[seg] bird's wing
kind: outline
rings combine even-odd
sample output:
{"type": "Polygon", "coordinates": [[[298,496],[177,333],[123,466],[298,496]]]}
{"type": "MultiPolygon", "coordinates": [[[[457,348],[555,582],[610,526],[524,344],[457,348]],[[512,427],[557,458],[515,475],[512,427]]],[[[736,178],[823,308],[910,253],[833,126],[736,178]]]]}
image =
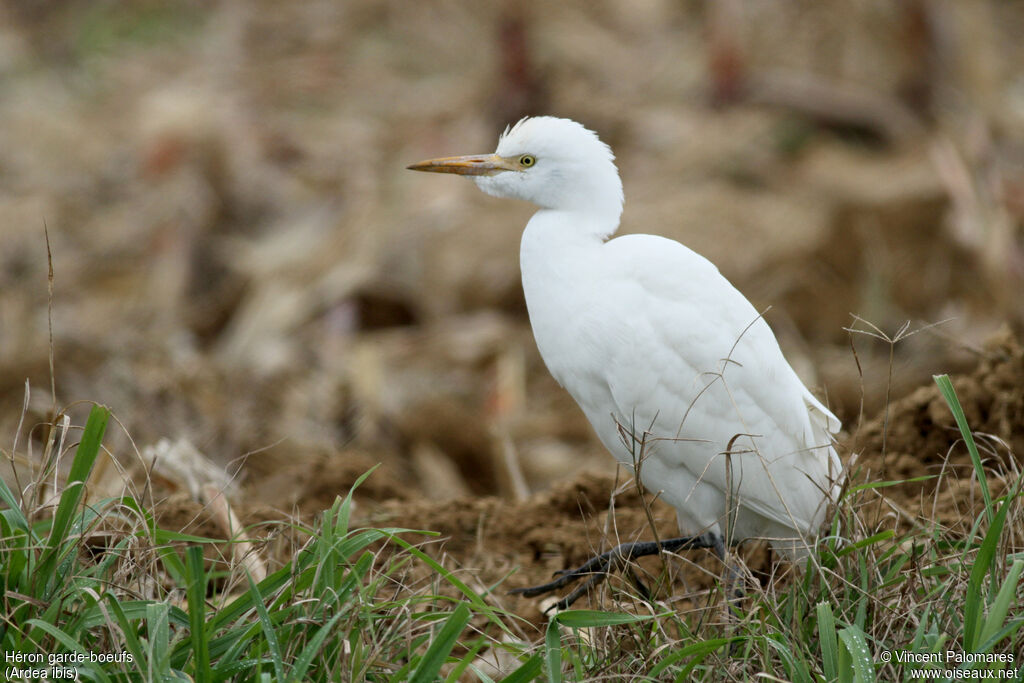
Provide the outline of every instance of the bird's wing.
{"type": "MultiPolygon", "coordinates": [[[[750,303],[708,261],[675,241],[644,235],[620,237],[605,244],[607,291],[603,291],[592,331],[607,342],[602,356],[611,360],[602,370],[619,416],[641,429],[657,424],[659,442],[652,452],[667,467],[685,467],[693,476],[724,491],[731,475],[736,486],[735,464],[757,458],[753,465],[744,465],[739,491],[745,506],[785,526],[806,529],[813,523],[829,475],[838,473],[838,463],[829,436],[839,429],[838,419],[808,391],[785,360],[771,330],[750,303]],[[723,453],[734,438],[733,452],[756,449],[757,453],[732,457],[734,473],[727,476],[723,453]]],[[[597,412],[584,406],[588,414],[600,419],[597,412]]]]}

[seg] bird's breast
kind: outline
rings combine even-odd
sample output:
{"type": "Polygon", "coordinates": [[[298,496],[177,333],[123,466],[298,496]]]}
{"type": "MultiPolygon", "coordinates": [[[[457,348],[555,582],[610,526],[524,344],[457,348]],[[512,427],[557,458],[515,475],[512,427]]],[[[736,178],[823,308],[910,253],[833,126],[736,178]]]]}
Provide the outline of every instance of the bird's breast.
{"type": "Polygon", "coordinates": [[[542,358],[555,379],[575,395],[577,388],[603,382],[599,371],[605,351],[605,339],[601,332],[604,315],[600,283],[595,281],[591,272],[593,255],[588,255],[585,250],[576,254],[556,249],[542,250],[524,248],[521,261],[523,289],[533,333],[542,358]]]}

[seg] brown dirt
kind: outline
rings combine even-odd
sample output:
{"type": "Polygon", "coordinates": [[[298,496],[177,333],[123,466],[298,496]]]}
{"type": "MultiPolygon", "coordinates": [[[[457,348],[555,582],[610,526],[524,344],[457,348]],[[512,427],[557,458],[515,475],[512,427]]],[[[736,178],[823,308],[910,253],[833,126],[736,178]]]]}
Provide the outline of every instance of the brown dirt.
{"type": "MultiPolygon", "coordinates": [[[[672,509],[639,493],[630,479],[588,471],[519,503],[491,496],[441,501],[431,500],[428,492],[409,493],[409,483],[387,468],[374,472],[355,493],[357,524],[434,531],[440,535],[422,546],[448,566],[470,574],[481,588],[499,583],[494,601],[536,622],[546,601],[504,595],[508,589],[544,583],[555,571],[576,566],[618,542],[653,538],[645,508],[649,509],[660,537],[667,538],[677,533],[672,509]]],[[[981,496],[965,445],[935,384],[929,384],[894,402],[887,413],[872,417],[849,441],[858,455],[851,483],[940,475],[922,482],[903,483],[877,490],[887,502],[875,506],[873,494],[861,505],[861,518],[872,526],[905,528],[908,523],[937,524],[957,532],[981,510],[981,496]],[[887,420],[884,456],[882,432],[887,420]]],[[[986,474],[995,496],[1001,495],[1020,477],[1024,459],[1024,347],[1009,333],[990,340],[975,371],[952,379],[985,458],[986,474]]],[[[280,477],[290,478],[290,470],[248,481],[240,500],[295,503],[306,521],[343,494],[375,463],[371,455],[350,453],[336,458],[321,458],[283,489],[280,477]]],[[[702,604],[720,572],[720,566],[706,551],[694,551],[667,562],[674,580],[672,592],[661,591],[662,599],[674,595],[676,606],[702,604]]],[[[161,506],[160,523],[166,527],[215,536],[223,534],[197,504],[177,496],[161,506]]],[[[762,545],[741,550],[746,565],[760,577],[770,570],[771,558],[762,545]]],[[[249,522],[275,518],[272,510],[264,506],[248,512],[249,522]]],[[[654,558],[642,562],[648,578],[658,576],[662,565],[654,558]]],[[[1020,529],[1015,530],[1019,542],[1024,542],[1020,529]]]]}
{"type": "MultiPolygon", "coordinates": [[[[965,521],[970,522],[983,508],[983,498],[968,450],[949,407],[932,381],[893,403],[890,408],[868,421],[853,440],[855,452],[861,454],[857,461],[855,481],[899,481],[928,476],[926,481],[904,483],[884,489],[884,495],[904,511],[903,523],[912,518],[924,523],[934,522],[948,528],[961,529],[965,521]]],[[[1024,348],[1007,330],[986,344],[977,367],[973,372],[950,378],[978,446],[993,497],[1004,495],[1014,486],[1019,486],[1024,463],[1024,348]]],[[[1022,530],[1016,529],[1017,538],[1024,538],[1022,530]]]]}

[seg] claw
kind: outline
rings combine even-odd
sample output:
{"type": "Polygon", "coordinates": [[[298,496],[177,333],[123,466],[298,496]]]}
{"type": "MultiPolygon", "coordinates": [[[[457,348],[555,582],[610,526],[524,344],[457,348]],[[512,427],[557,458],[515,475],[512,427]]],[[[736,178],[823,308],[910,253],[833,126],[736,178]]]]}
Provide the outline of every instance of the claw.
{"type": "Polygon", "coordinates": [[[566,609],[593,587],[605,580],[612,569],[627,569],[633,582],[645,599],[650,599],[650,592],[633,569],[627,564],[632,560],[644,556],[685,549],[706,548],[713,549],[721,558],[724,550],[722,539],[716,535],[706,534],[702,536],[674,538],[659,542],[643,542],[623,543],[608,551],[592,558],[576,569],[565,569],[554,572],[555,580],[536,586],[513,589],[508,593],[531,597],[536,597],[562,588],[586,576],[589,578],[550,608],[561,610],[566,609]]]}

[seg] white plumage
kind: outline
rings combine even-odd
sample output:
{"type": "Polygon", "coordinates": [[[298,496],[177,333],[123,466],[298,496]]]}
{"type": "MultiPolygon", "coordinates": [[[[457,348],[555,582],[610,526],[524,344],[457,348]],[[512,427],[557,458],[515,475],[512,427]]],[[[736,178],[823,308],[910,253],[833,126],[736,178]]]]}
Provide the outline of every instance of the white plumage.
{"type": "Polygon", "coordinates": [[[521,243],[522,278],[530,320],[539,350],[550,372],[580,405],[605,446],[618,460],[632,467],[642,453],[639,470],[642,483],[676,508],[681,534],[709,538],[738,542],[751,537],[771,538],[773,546],[791,557],[803,555],[821,523],[830,500],[839,492],[841,467],[830,436],[840,429],[838,419],[808,391],[785,359],[770,328],[744,296],[729,283],[709,261],[677,242],[653,235],[630,235],[608,240],[618,227],[623,204],[622,186],[611,150],[592,132],[567,118],[525,118],[502,134],[495,154],[437,159],[415,164],[411,169],[469,175],[487,194],[528,200],[541,207],[526,226],[521,243]]]}

